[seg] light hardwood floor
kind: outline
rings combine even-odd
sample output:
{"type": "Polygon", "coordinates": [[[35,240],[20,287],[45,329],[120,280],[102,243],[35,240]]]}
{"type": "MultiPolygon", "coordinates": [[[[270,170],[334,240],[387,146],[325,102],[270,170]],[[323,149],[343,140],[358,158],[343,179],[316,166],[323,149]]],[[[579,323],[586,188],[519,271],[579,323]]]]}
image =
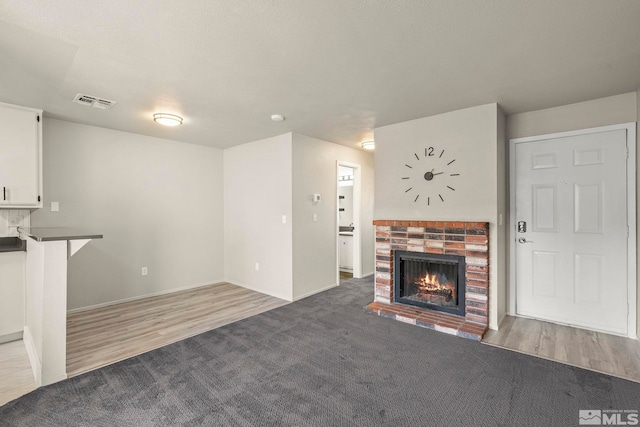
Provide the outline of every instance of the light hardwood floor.
{"type": "Polygon", "coordinates": [[[34,379],[27,353],[23,341],[23,340],[0,344],[0,406],[1,406],[19,397],[32,391],[36,388],[34,379]]]}
{"type": "Polygon", "coordinates": [[[226,283],[221,283],[191,290],[183,291],[71,314],[67,317],[67,372],[70,377],[114,363],[230,323],[285,305],[287,301],[226,283]]]}
{"type": "MultiPolygon", "coordinates": [[[[148,298],[68,315],[67,324],[67,370],[70,377],[117,362],[227,324],[288,304],[286,301],[226,283],[222,283],[185,291],[148,298]]],[[[34,390],[36,386],[24,344],[21,340],[0,345],[0,406],[34,390]]]]}
{"type": "Polygon", "coordinates": [[[559,362],[592,370],[638,382],[640,382],[640,341],[613,335],[580,329],[527,318],[506,316],[500,326],[499,331],[488,330],[482,341],[484,343],[559,362]]]}

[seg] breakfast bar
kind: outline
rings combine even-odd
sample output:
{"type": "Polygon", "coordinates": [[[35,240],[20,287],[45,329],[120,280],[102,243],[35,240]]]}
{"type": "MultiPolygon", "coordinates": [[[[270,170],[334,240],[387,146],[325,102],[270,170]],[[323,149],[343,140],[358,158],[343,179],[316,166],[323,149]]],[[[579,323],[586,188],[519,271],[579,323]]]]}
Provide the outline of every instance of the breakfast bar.
{"type": "Polygon", "coordinates": [[[36,228],[19,228],[20,235],[27,243],[24,340],[37,387],[54,383],[67,378],[66,367],[67,268],[67,260],[92,239],[101,239],[102,235],[72,228],[62,227],[40,227],[36,228]]]}

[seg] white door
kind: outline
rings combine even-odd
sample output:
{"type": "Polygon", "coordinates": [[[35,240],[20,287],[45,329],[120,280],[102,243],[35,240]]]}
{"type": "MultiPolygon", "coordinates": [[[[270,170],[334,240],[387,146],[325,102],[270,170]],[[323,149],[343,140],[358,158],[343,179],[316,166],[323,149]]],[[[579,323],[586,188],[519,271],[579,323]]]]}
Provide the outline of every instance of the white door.
{"type": "Polygon", "coordinates": [[[592,329],[626,335],[628,327],[627,228],[627,130],[610,131],[526,142],[515,143],[515,189],[516,304],[517,314],[592,329]],[[526,231],[517,228],[526,224],[526,231]]]}

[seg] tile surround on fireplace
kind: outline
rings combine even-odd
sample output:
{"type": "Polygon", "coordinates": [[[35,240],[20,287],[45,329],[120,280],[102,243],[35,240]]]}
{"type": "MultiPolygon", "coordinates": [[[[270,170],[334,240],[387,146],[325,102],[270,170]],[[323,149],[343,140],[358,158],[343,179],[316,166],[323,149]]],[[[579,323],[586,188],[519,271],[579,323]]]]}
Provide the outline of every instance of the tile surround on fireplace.
{"type": "Polygon", "coordinates": [[[488,325],[489,261],[489,223],[487,222],[375,220],[374,224],[376,231],[376,249],[375,295],[374,302],[366,307],[367,311],[373,312],[379,315],[460,336],[480,340],[488,325]],[[466,273],[465,313],[464,317],[396,303],[393,298],[394,284],[394,273],[393,269],[394,251],[404,251],[441,254],[453,254],[465,257],[466,273]]]}

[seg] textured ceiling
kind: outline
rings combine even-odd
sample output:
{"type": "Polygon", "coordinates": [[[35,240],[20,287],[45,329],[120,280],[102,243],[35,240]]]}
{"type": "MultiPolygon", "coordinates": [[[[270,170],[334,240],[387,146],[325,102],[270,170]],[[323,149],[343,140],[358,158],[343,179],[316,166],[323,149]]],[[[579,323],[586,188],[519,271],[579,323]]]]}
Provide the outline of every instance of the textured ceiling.
{"type": "Polygon", "coordinates": [[[454,0],[195,0],[178,2],[174,0],[46,1],[0,1],[0,101],[43,108],[49,117],[204,145],[227,147],[292,131],[354,147],[371,136],[375,127],[497,101],[507,113],[529,111],[637,90],[640,86],[640,1],[634,0],[454,0]],[[109,112],[70,102],[78,92],[113,100],[119,103],[109,112]],[[183,127],[161,128],[149,119],[154,112],[176,113],[186,118],[183,127]],[[282,113],[288,120],[276,124],[269,120],[271,113],[282,113]]]}

